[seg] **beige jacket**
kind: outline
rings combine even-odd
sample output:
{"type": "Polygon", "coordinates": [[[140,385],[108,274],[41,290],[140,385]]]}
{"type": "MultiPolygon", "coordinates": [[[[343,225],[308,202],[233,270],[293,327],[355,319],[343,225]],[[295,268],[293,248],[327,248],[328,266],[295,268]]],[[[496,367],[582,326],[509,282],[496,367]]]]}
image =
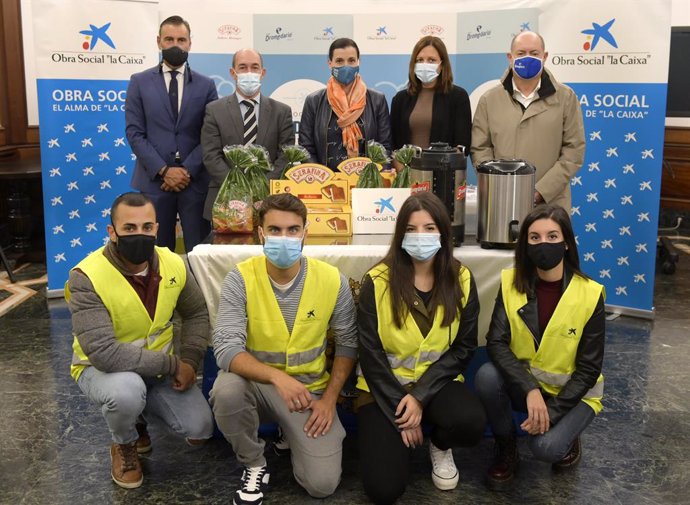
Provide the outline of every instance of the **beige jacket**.
{"type": "Polygon", "coordinates": [[[525,109],[512,96],[512,71],[508,70],[502,77],[501,84],[487,91],[480,99],[473,120],[471,153],[473,166],[477,166],[484,161],[499,159],[523,159],[536,166],[536,189],[543,197],[546,202],[556,204],[570,211],[571,203],[570,178],[576,174],[584,160],[585,144],[583,121],[578,98],[572,89],[556,81],[551,73],[544,69],[538,98],[525,109]]]}

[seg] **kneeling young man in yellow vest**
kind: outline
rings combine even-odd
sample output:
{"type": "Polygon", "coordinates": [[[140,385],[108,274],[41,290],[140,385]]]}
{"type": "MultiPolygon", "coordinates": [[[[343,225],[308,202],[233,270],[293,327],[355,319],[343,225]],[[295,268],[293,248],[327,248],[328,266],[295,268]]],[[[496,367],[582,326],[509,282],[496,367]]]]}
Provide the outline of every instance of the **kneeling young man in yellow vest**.
{"type": "Polygon", "coordinates": [[[323,262],[301,256],[306,230],[307,209],[300,200],[288,193],[265,198],[259,211],[259,236],[263,244],[264,255],[251,258],[239,264],[226,277],[223,283],[213,340],[214,350],[220,371],[211,392],[210,399],[218,426],[232,446],[238,461],[245,467],[240,488],[234,493],[233,504],[262,504],[269,479],[269,472],[264,454],[264,442],[258,436],[259,423],[265,421],[278,422],[290,446],[294,475],[298,483],[313,497],[327,497],[335,491],[341,476],[342,444],[345,434],[336,412],[336,400],[356,361],[357,335],[355,309],[348,280],[334,267],[323,262]],[[326,368],[326,332],[330,326],[335,340],[335,357],[330,375],[326,368]]]}
{"type": "Polygon", "coordinates": [[[112,436],[111,455],[113,481],[123,488],[137,488],[143,483],[143,476],[138,454],[152,450],[145,423],[145,419],[157,417],[185,438],[190,445],[196,445],[211,437],[213,432],[213,418],[208,404],[200,390],[195,386],[196,372],[208,345],[209,325],[208,312],[200,289],[182,258],[166,248],[154,247],[158,226],[152,202],[141,193],[125,193],[115,200],[111,209],[111,223],[108,227],[109,242],[79,263],[70,273],[64,292],[71,312],[74,338],[71,375],[90,400],[100,407],[112,436]],[[173,313],[176,309],[183,320],[179,356],[173,353],[173,313]]]}

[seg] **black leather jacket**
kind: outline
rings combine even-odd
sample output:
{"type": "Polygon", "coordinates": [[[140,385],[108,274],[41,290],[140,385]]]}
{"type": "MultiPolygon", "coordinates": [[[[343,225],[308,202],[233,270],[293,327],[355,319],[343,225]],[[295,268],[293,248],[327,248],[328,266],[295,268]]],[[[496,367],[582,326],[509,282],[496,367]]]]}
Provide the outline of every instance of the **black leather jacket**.
{"type": "Polygon", "coordinates": [[[470,280],[470,291],[467,302],[461,314],[461,319],[457,334],[450,347],[440,358],[429,367],[416,383],[404,387],[398,382],[391,369],[378,332],[378,317],[376,307],[374,283],[367,274],[361,286],[358,308],[358,322],[360,343],[359,350],[359,363],[370,390],[378,406],[393,425],[397,427],[395,413],[397,406],[404,396],[409,392],[425,407],[446,384],[465,371],[473,356],[477,346],[479,303],[474,276],[470,280]]]}
{"type": "MultiPolygon", "coordinates": [[[[327,129],[333,111],[328,101],[326,88],[312,93],[305,99],[299,129],[299,144],[308,150],[310,154],[310,161],[326,165],[327,158],[327,129]]],[[[388,105],[384,95],[376,90],[367,89],[366,96],[366,103],[363,115],[365,141],[374,140],[380,143],[390,152],[391,148],[391,131],[388,105]]]]}
{"type": "MultiPolygon", "coordinates": [[[[551,424],[555,424],[582,399],[586,392],[595,385],[602,369],[605,341],[605,310],[603,297],[600,298],[593,313],[583,330],[577,351],[575,369],[570,379],[556,397],[544,394],[551,424]]],[[[538,382],[518,359],[510,348],[511,335],[510,326],[502,298],[502,289],[499,288],[487,337],[487,351],[491,360],[507,382],[519,389],[526,395],[530,390],[541,387],[538,382]]],[[[537,300],[536,295],[528,298],[527,304],[517,312],[535,337],[540,335],[538,316],[537,300]]],[[[563,293],[574,275],[566,268],[563,280],[563,293]]]]}

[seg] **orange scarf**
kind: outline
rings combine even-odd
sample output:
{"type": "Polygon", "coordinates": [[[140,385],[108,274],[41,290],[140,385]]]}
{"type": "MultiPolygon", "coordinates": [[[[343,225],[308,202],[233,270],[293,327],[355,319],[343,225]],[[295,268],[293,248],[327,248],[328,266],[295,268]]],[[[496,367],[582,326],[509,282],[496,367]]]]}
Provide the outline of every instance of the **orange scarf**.
{"type": "Polygon", "coordinates": [[[327,97],[330,104],[337,117],[337,123],[342,131],[343,144],[347,150],[349,157],[355,157],[359,155],[359,146],[358,141],[363,138],[362,133],[356,122],[363,113],[366,103],[366,85],[359,74],[357,75],[348,94],[346,94],[342,85],[332,77],[327,81],[327,97]]]}

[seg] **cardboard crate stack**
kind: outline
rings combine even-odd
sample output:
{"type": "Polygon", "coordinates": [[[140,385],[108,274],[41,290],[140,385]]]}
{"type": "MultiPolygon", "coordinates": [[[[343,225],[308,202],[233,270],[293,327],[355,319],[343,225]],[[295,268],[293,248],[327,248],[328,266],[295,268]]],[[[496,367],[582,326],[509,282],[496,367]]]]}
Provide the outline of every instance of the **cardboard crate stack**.
{"type": "Polygon", "coordinates": [[[290,193],[297,197],[304,202],[308,210],[309,232],[310,236],[352,236],[352,226],[350,200],[350,189],[348,180],[336,178],[334,172],[327,167],[319,164],[306,163],[290,168],[286,173],[287,179],[271,181],[271,194],[290,193]]]}

